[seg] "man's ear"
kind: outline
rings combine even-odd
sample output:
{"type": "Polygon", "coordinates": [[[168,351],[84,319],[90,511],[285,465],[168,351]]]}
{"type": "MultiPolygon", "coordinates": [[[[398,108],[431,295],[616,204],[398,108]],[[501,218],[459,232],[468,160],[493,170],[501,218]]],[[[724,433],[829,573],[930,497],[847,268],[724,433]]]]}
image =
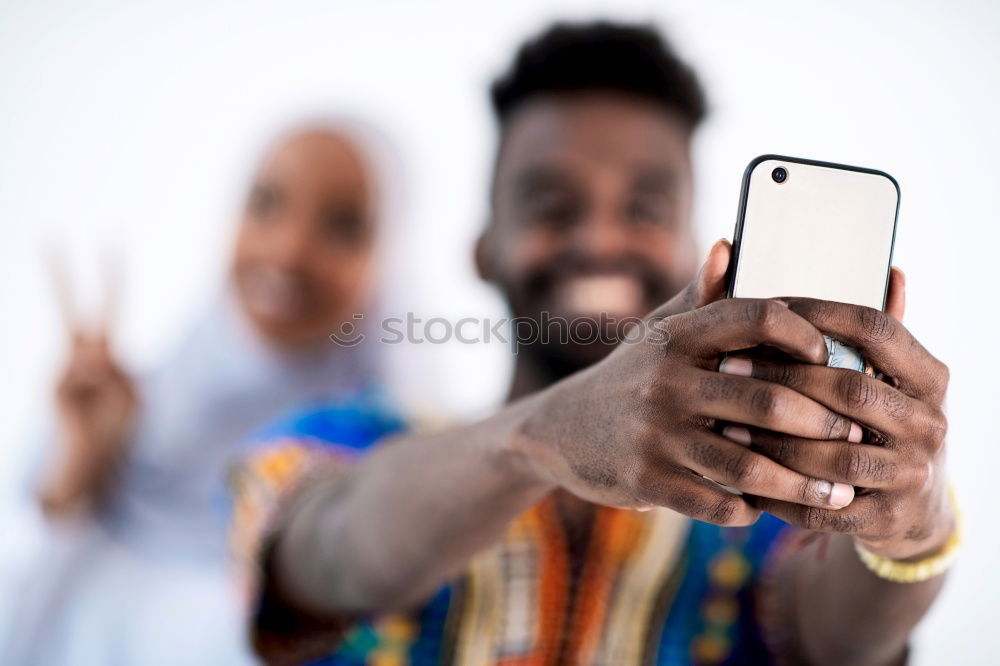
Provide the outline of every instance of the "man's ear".
{"type": "Polygon", "coordinates": [[[476,270],[478,275],[483,281],[492,283],[495,277],[492,262],[493,251],[492,250],[493,237],[491,231],[492,225],[488,224],[479,235],[474,246],[474,259],[476,270]]]}

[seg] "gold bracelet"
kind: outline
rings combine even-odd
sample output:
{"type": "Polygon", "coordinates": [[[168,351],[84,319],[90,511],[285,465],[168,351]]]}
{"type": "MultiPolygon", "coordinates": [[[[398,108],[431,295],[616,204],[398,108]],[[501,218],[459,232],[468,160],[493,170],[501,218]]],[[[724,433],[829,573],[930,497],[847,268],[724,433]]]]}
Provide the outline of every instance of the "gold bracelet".
{"type": "Polygon", "coordinates": [[[956,561],[962,541],[962,517],[953,487],[949,483],[948,492],[949,499],[954,515],[955,527],[952,535],[941,550],[937,554],[916,562],[899,561],[870,552],[855,540],[855,549],[864,565],[877,576],[883,579],[900,583],[916,583],[925,581],[945,573],[956,561]]]}

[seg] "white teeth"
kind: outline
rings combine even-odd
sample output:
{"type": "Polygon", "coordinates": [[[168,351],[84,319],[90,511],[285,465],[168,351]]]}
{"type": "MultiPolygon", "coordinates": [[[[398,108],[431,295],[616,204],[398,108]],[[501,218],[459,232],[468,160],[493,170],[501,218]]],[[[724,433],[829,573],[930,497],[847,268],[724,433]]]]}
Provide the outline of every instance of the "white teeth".
{"type": "Polygon", "coordinates": [[[296,278],[281,270],[268,267],[257,267],[248,272],[244,280],[245,296],[249,308],[261,316],[272,319],[288,321],[301,316],[306,306],[306,301],[300,281],[296,278]]]}
{"type": "Polygon", "coordinates": [[[631,276],[621,275],[598,275],[568,279],[559,287],[556,298],[560,309],[575,315],[597,315],[603,312],[610,316],[635,315],[642,311],[642,289],[637,279],[631,276]]]}

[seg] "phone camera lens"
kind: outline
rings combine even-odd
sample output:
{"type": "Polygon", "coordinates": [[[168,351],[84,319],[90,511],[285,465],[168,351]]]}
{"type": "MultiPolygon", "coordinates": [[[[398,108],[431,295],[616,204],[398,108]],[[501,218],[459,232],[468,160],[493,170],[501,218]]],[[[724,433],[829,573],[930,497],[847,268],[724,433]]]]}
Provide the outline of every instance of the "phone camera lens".
{"type": "Polygon", "coordinates": [[[772,178],[775,182],[780,184],[784,182],[787,178],[787,170],[782,167],[776,167],[772,172],[772,178]]]}

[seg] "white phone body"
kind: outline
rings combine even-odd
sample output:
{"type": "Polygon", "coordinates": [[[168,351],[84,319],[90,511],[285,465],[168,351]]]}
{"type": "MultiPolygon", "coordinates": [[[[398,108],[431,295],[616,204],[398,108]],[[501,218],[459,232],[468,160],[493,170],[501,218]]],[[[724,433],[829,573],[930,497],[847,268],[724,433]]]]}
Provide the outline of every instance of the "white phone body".
{"type": "Polygon", "coordinates": [[[739,212],[734,238],[734,265],[729,287],[730,297],[764,298],[798,296],[842,302],[884,310],[893,251],[900,196],[898,184],[890,175],[876,170],[766,154],[752,161],[744,174],[739,212]],[[783,169],[786,177],[780,181],[776,169],[783,169]]]}

